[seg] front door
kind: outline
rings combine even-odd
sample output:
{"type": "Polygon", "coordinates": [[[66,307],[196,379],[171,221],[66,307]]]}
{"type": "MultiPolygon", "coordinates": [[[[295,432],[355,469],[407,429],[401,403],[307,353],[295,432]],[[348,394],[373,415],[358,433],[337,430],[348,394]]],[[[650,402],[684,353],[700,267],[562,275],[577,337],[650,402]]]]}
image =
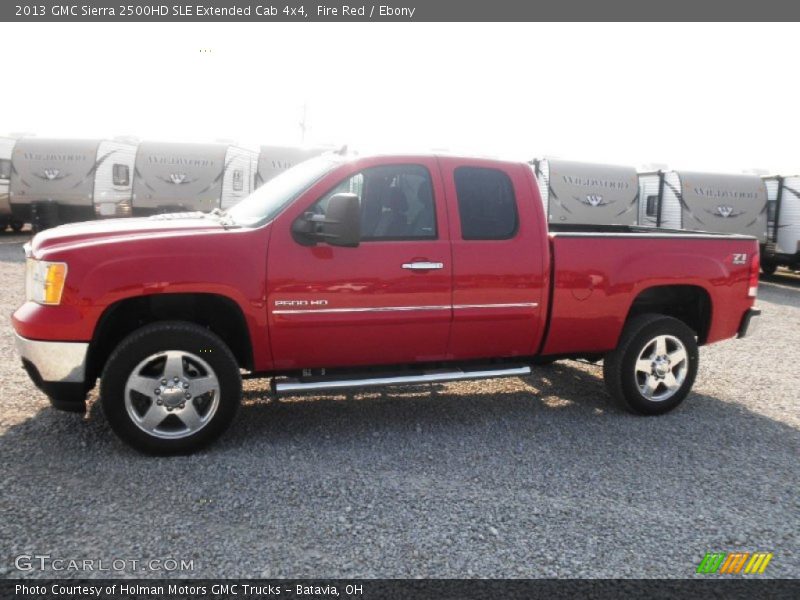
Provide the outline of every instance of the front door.
{"type": "Polygon", "coordinates": [[[268,260],[268,307],[272,350],[276,369],[325,368],[440,360],[446,357],[452,311],[451,292],[452,270],[444,195],[438,167],[434,158],[379,166],[363,160],[338,178],[320,197],[302,200],[278,218],[273,225],[268,260]],[[292,222],[307,211],[323,214],[329,197],[340,192],[358,193],[361,201],[361,244],[356,248],[337,247],[322,243],[311,246],[300,245],[291,235],[292,222]]]}

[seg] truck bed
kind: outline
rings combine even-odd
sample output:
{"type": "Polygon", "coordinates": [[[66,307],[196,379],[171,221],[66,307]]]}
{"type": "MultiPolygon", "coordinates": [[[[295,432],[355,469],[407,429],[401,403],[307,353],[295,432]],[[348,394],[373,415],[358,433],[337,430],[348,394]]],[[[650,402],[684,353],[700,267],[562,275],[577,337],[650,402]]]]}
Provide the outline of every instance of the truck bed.
{"type": "Polygon", "coordinates": [[[677,230],[665,230],[639,226],[555,225],[550,228],[552,294],[549,304],[549,327],[542,351],[546,356],[571,353],[602,354],[616,346],[620,333],[636,299],[646,290],[649,295],[658,294],[659,288],[672,294],[676,285],[696,295],[697,310],[703,310],[703,305],[726,308],[716,311],[709,330],[698,332],[699,343],[703,344],[734,337],[737,333],[742,317],[751,304],[748,292],[751,261],[758,252],[758,241],[750,236],[677,230]]]}

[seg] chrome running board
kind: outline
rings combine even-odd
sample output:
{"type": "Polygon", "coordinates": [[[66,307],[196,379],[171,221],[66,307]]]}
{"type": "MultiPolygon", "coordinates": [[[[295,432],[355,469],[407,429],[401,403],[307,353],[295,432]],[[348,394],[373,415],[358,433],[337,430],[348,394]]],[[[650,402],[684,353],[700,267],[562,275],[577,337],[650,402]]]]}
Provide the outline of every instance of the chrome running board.
{"type": "Polygon", "coordinates": [[[274,390],[278,394],[304,391],[327,390],[395,385],[442,383],[454,381],[529,375],[532,371],[528,365],[509,368],[495,369],[486,369],[470,371],[459,370],[432,372],[413,375],[373,377],[368,377],[357,379],[323,379],[319,378],[313,381],[304,381],[297,379],[273,380],[274,390]]]}

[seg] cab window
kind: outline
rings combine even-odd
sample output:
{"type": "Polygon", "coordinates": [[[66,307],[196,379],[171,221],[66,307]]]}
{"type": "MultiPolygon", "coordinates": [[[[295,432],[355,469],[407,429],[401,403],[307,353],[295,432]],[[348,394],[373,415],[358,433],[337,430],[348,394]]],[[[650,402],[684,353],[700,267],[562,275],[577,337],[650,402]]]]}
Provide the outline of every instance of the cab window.
{"type": "Polygon", "coordinates": [[[378,241],[428,239],[436,239],[437,233],[433,189],[430,174],[426,168],[418,165],[396,165],[368,168],[347,178],[317,201],[310,211],[316,214],[324,214],[329,198],[338,193],[349,192],[359,196],[361,208],[361,241],[378,241]]]}

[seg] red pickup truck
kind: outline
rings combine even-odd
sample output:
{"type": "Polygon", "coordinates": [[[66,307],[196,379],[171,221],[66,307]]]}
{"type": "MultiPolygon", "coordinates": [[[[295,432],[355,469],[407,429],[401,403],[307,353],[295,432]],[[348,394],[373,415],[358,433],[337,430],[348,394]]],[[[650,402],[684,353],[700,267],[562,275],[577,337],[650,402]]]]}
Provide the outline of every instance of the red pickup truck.
{"type": "Polygon", "coordinates": [[[27,247],[27,301],[12,315],[18,349],[27,373],[58,409],[84,411],[87,392],[101,379],[100,400],[112,428],[126,441],[146,453],[189,453],[216,438],[231,421],[240,402],[242,377],[269,377],[275,393],[525,375],[532,366],[561,358],[603,359],[605,381],[611,396],[627,409],[640,414],[661,414],[674,408],[688,395],[698,368],[698,346],[744,335],[758,311],[753,308],[758,282],[758,242],[751,237],[630,227],[548,226],[534,175],[529,165],[480,159],[433,156],[384,156],[353,159],[331,154],[304,163],[276,178],[227,212],[176,214],[65,225],[40,234],[27,247]]]}

